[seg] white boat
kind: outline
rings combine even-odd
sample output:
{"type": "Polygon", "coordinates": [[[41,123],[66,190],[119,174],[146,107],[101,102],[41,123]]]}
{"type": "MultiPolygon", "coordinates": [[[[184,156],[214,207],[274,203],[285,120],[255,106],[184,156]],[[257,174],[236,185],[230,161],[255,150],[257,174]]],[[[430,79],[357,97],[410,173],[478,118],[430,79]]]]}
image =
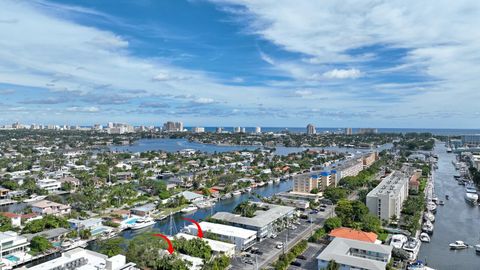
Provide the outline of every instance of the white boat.
{"type": "Polygon", "coordinates": [[[423,216],[424,220],[427,220],[431,222],[435,222],[435,216],[431,213],[427,211],[428,212],[425,212],[423,216]]]}
{"type": "Polygon", "coordinates": [[[78,247],[86,248],[88,244],[88,242],[84,240],[79,239],[75,240],[65,239],[60,245],[61,249],[65,251],[68,250],[78,247]]]}
{"type": "Polygon", "coordinates": [[[480,253],[480,244],[476,244],[478,245],[475,245],[475,251],[478,253],[480,253]]]}
{"type": "Polygon", "coordinates": [[[129,227],[133,230],[136,230],[148,227],[149,226],[151,226],[155,224],[155,220],[153,218],[149,217],[143,217],[145,218],[141,218],[137,219],[135,223],[130,226],[132,227],[129,227]]]}
{"type": "Polygon", "coordinates": [[[199,208],[195,206],[189,206],[184,208],[180,211],[183,213],[187,213],[195,211],[199,208]]]}
{"type": "Polygon", "coordinates": [[[245,189],[246,192],[251,192],[252,190],[252,188],[250,187],[248,187],[246,188],[245,189]]]}
{"type": "Polygon", "coordinates": [[[403,246],[408,240],[407,236],[406,236],[402,234],[394,234],[396,235],[392,235],[390,245],[391,246],[395,248],[401,249],[403,246]]]}
{"type": "Polygon", "coordinates": [[[428,234],[432,234],[434,229],[434,228],[433,224],[429,221],[427,220],[422,226],[422,231],[428,233],[428,234]]]}
{"type": "Polygon", "coordinates": [[[280,182],[280,178],[275,178],[274,181],[274,183],[279,183],[280,182]]]}
{"type": "Polygon", "coordinates": [[[466,183],[465,190],[465,200],[469,201],[467,202],[476,203],[478,200],[478,196],[476,187],[471,183],[467,184],[466,183]]]}
{"type": "Polygon", "coordinates": [[[419,237],[420,241],[424,242],[429,243],[431,239],[430,240],[430,236],[426,233],[422,232],[419,237]]]}
{"type": "Polygon", "coordinates": [[[273,180],[269,180],[267,183],[268,185],[272,185],[273,184],[273,180]]]}
{"type": "Polygon", "coordinates": [[[414,238],[409,238],[407,242],[403,245],[403,249],[406,251],[411,252],[414,254],[418,254],[418,252],[420,248],[420,242],[418,239],[414,238]]]}
{"type": "Polygon", "coordinates": [[[458,240],[453,243],[450,243],[449,246],[451,249],[459,250],[457,249],[464,249],[469,248],[467,247],[469,246],[462,241],[458,240]]]}
{"type": "Polygon", "coordinates": [[[231,193],[233,194],[231,195],[236,196],[240,196],[241,194],[242,193],[238,190],[235,191],[231,193]]]}
{"type": "Polygon", "coordinates": [[[42,195],[38,196],[34,194],[32,195],[31,195],[29,199],[24,199],[26,200],[22,201],[26,203],[33,202],[45,199],[47,197],[46,195],[42,195]]]}
{"type": "Polygon", "coordinates": [[[430,201],[431,202],[428,202],[426,207],[428,211],[433,212],[435,212],[437,208],[437,206],[434,202],[430,201]]]}

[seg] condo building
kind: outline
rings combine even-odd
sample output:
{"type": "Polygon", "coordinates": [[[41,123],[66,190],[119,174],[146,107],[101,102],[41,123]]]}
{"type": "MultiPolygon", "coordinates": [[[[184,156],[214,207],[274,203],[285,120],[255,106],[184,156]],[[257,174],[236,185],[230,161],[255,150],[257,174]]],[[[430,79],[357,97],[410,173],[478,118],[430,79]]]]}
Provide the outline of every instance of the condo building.
{"type": "Polygon", "coordinates": [[[310,193],[313,189],[317,189],[321,191],[325,190],[328,186],[336,185],[336,174],[335,176],[336,171],[330,171],[332,172],[324,171],[309,175],[301,175],[294,178],[293,187],[293,193],[310,193]]]}
{"type": "Polygon", "coordinates": [[[367,194],[366,204],[370,212],[383,220],[389,220],[393,216],[400,217],[403,202],[407,199],[408,195],[410,177],[399,171],[394,171],[382,180],[380,184],[367,194]]]}
{"type": "Polygon", "coordinates": [[[183,123],[181,122],[175,122],[169,121],[165,123],[164,123],[163,127],[163,131],[168,132],[180,132],[184,130],[183,123]]]}
{"type": "Polygon", "coordinates": [[[193,127],[192,130],[193,133],[203,133],[205,132],[205,128],[203,127],[193,127]]]}
{"type": "Polygon", "coordinates": [[[316,134],[316,129],[314,125],[312,124],[308,124],[306,130],[307,128],[307,135],[312,135],[316,134]]]}

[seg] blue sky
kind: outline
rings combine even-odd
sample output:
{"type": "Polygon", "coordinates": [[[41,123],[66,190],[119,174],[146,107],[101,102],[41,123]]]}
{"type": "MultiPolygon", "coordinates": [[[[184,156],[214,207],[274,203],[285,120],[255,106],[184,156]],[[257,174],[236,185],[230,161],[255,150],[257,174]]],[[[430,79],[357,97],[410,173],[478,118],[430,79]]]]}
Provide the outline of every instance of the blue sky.
{"type": "Polygon", "coordinates": [[[309,122],[321,127],[346,127],[479,128],[480,70],[480,3],[476,1],[383,1],[377,0],[343,3],[336,1],[238,0],[138,1],[22,1],[0,0],[0,123],[90,124],[114,121],[138,124],[159,125],[168,120],[183,121],[186,125],[221,126],[304,126],[309,122]]]}

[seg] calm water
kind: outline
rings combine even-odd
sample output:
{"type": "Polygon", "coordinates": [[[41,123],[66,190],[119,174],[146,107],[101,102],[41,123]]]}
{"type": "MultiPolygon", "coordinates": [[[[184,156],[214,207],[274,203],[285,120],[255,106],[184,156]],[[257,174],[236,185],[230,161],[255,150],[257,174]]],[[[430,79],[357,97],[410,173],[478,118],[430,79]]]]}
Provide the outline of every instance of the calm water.
{"type": "MultiPolygon", "coordinates": [[[[254,150],[260,148],[257,146],[222,146],[210,144],[203,144],[189,141],[185,139],[141,139],[131,145],[123,146],[111,146],[109,150],[123,152],[141,152],[162,150],[168,152],[176,152],[185,149],[193,149],[208,153],[246,150],[254,150]]],[[[313,149],[322,150],[320,149],[331,150],[341,152],[355,152],[359,151],[361,152],[370,151],[370,149],[360,149],[336,147],[324,147],[320,148],[316,147],[276,147],[275,153],[278,155],[286,155],[290,153],[300,152],[309,149],[313,149]]],[[[393,144],[387,144],[375,149],[380,151],[384,149],[391,148],[393,144]]]]}
{"type": "MultiPolygon", "coordinates": [[[[263,197],[268,197],[280,192],[284,192],[292,189],[292,180],[289,180],[278,183],[276,183],[252,190],[251,194],[247,193],[225,200],[221,200],[217,202],[213,208],[200,209],[194,212],[187,214],[179,213],[175,214],[173,220],[175,225],[173,230],[174,234],[184,227],[189,225],[189,223],[183,220],[182,217],[188,217],[200,221],[217,212],[231,212],[240,203],[247,200],[253,200],[258,201],[254,194],[255,193],[263,197]]],[[[140,233],[151,232],[167,234],[170,234],[169,218],[168,218],[156,223],[152,228],[147,228],[135,231],[129,230],[122,232],[121,236],[127,239],[129,239],[140,233]]]]}
{"type": "Polygon", "coordinates": [[[466,203],[464,199],[464,187],[457,184],[453,177],[457,173],[451,162],[455,159],[455,155],[446,153],[444,144],[440,143],[435,146],[435,152],[439,155],[438,169],[435,173],[435,192],[439,198],[444,200],[446,193],[450,196],[450,200],[445,200],[445,205],[438,208],[436,216],[435,229],[430,243],[423,243],[419,255],[419,260],[426,260],[430,266],[436,269],[480,269],[480,256],[476,254],[474,249],[470,248],[465,250],[453,251],[449,249],[449,244],[457,240],[462,240],[471,245],[479,244],[480,228],[480,208],[466,203]]]}

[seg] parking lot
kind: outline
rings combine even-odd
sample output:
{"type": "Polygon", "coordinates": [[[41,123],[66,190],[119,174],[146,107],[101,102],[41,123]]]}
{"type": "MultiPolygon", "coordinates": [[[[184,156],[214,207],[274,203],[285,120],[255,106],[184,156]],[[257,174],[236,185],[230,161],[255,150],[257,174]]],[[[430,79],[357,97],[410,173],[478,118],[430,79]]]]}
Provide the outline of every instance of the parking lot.
{"type": "Polygon", "coordinates": [[[299,269],[315,270],[318,268],[318,264],[316,258],[321,252],[325,247],[324,245],[313,243],[308,243],[308,248],[301,254],[307,259],[303,259],[297,258],[296,261],[302,264],[300,265],[302,266],[292,266],[294,265],[289,266],[288,270],[301,270],[299,269]]]}
{"type": "MultiPolygon", "coordinates": [[[[326,210],[310,214],[310,211],[306,211],[309,215],[309,220],[313,221],[313,222],[303,219],[299,219],[295,229],[286,229],[279,233],[275,239],[268,238],[254,245],[254,249],[258,250],[257,254],[253,254],[250,252],[244,252],[232,260],[232,269],[257,269],[261,269],[266,267],[277,259],[280,254],[292,247],[302,239],[306,239],[312,234],[314,230],[322,225],[324,220],[330,216],[334,206],[327,206],[326,210]],[[288,245],[280,249],[276,247],[279,242],[285,243],[288,239],[288,245]]],[[[316,256],[313,248],[309,247],[305,253],[307,260],[305,261],[306,265],[313,265],[316,256]]]]}

